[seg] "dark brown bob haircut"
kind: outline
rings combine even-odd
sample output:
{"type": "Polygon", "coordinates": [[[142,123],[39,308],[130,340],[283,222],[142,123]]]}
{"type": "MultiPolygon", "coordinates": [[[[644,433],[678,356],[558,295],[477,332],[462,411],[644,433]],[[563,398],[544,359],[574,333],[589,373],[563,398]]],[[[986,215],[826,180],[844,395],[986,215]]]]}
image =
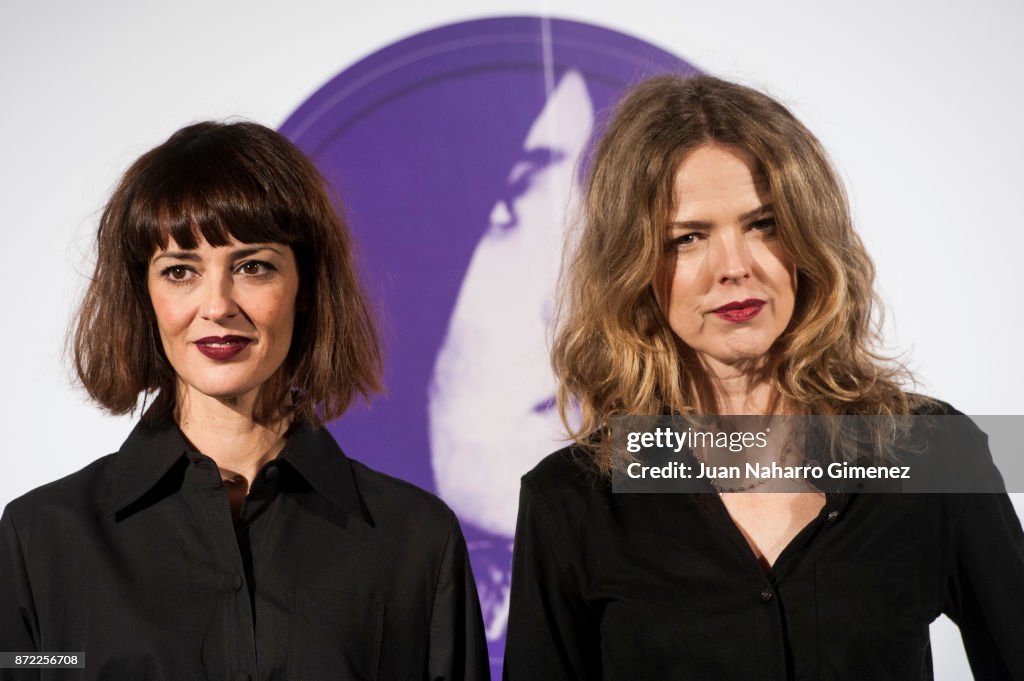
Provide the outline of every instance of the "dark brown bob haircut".
{"type": "Polygon", "coordinates": [[[201,122],[184,128],[134,162],[119,182],[103,212],[98,227],[96,268],[73,326],[70,344],[77,376],[91,397],[108,411],[117,415],[135,411],[141,394],[154,395],[144,419],[175,415],[177,377],[162,348],[147,287],[148,266],[153,254],[173,240],[184,249],[196,248],[202,239],[214,247],[228,245],[232,238],[243,243],[277,243],[291,246],[298,266],[299,288],[291,347],[283,366],[261,387],[253,417],[266,424],[284,418],[305,419],[315,423],[342,415],[357,393],[366,398],[381,388],[382,358],[373,318],[354,269],[351,238],[319,172],[295,145],[273,130],[252,122],[201,122]]]}

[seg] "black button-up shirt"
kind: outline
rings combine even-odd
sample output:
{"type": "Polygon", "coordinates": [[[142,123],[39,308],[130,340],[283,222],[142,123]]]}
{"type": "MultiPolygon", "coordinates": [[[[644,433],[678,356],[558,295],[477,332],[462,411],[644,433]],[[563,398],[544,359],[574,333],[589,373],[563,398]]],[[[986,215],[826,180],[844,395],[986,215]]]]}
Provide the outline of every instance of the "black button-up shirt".
{"type": "Polygon", "coordinates": [[[294,427],[280,456],[265,465],[253,481],[236,523],[232,522],[228,499],[215,462],[189,448],[175,425],[166,423],[155,427],[137,426],[119,452],[9,503],[0,522],[0,651],[85,652],[85,669],[18,671],[0,669],[0,678],[143,680],[233,679],[315,681],[319,679],[487,679],[488,661],[478,601],[462,535],[455,516],[441,501],[413,486],[375,472],[345,457],[325,428],[294,427]]]}
{"type": "Polygon", "coordinates": [[[581,679],[722,681],[839,679],[882,681],[932,678],[928,625],[943,612],[959,624],[975,678],[987,681],[1024,680],[1024,536],[1017,516],[1006,494],[828,494],[820,514],[797,535],[766,574],[717,494],[613,494],[607,481],[589,470],[582,452],[568,448],[550,456],[523,478],[513,568],[511,602],[504,673],[509,681],[581,679]]]}

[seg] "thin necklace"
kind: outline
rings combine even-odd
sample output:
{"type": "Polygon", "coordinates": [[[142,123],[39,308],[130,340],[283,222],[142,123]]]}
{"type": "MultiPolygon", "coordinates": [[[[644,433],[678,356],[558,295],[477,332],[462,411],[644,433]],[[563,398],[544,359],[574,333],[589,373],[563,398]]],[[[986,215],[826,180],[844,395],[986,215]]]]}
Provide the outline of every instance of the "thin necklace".
{"type": "MultiPolygon", "coordinates": [[[[718,483],[716,479],[710,478],[706,478],[712,487],[716,490],[719,495],[726,493],[746,492],[766,484],[770,478],[760,478],[751,483],[745,485],[725,487],[718,483]]],[[[787,444],[783,449],[782,453],[777,462],[779,466],[784,465],[788,455],[790,454],[792,448],[792,444],[787,444]]],[[[697,454],[696,449],[694,453],[698,460],[707,465],[703,458],[697,454]]]]}

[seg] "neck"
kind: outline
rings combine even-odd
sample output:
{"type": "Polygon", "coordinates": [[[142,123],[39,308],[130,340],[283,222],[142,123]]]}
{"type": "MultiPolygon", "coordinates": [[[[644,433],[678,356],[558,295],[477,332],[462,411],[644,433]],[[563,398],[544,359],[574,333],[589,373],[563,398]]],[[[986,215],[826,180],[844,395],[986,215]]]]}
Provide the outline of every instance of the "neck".
{"type": "Polygon", "coordinates": [[[196,394],[192,391],[179,391],[177,420],[182,433],[197,450],[215,461],[225,479],[240,476],[249,484],[263,465],[278,455],[285,445],[284,435],[288,426],[287,421],[281,420],[269,425],[257,423],[253,418],[255,394],[230,400],[224,400],[196,394]]]}
{"type": "Polygon", "coordinates": [[[710,388],[720,415],[767,415],[779,412],[781,407],[779,394],[774,390],[761,372],[747,368],[722,364],[704,365],[710,388]]]}

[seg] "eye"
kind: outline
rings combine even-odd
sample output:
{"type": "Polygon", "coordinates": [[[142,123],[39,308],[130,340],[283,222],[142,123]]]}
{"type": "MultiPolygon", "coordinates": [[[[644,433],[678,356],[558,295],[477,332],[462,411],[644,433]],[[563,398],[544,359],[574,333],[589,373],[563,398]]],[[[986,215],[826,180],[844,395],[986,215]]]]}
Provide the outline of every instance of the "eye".
{"type": "Polygon", "coordinates": [[[272,264],[263,261],[253,260],[248,260],[238,265],[235,271],[238,273],[249,276],[258,277],[265,276],[276,270],[272,264]]]}
{"type": "Polygon", "coordinates": [[[185,265],[171,265],[160,271],[160,276],[175,284],[188,282],[196,275],[195,271],[190,267],[185,265]]]}
{"type": "Polygon", "coordinates": [[[666,253],[685,250],[690,247],[696,244],[704,236],[699,232],[690,232],[676,237],[668,242],[665,247],[666,253]]]}
{"type": "Polygon", "coordinates": [[[772,216],[767,216],[754,221],[748,225],[749,229],[771,235],[776,233],[777,225],[775,218],[772,216]]]}

